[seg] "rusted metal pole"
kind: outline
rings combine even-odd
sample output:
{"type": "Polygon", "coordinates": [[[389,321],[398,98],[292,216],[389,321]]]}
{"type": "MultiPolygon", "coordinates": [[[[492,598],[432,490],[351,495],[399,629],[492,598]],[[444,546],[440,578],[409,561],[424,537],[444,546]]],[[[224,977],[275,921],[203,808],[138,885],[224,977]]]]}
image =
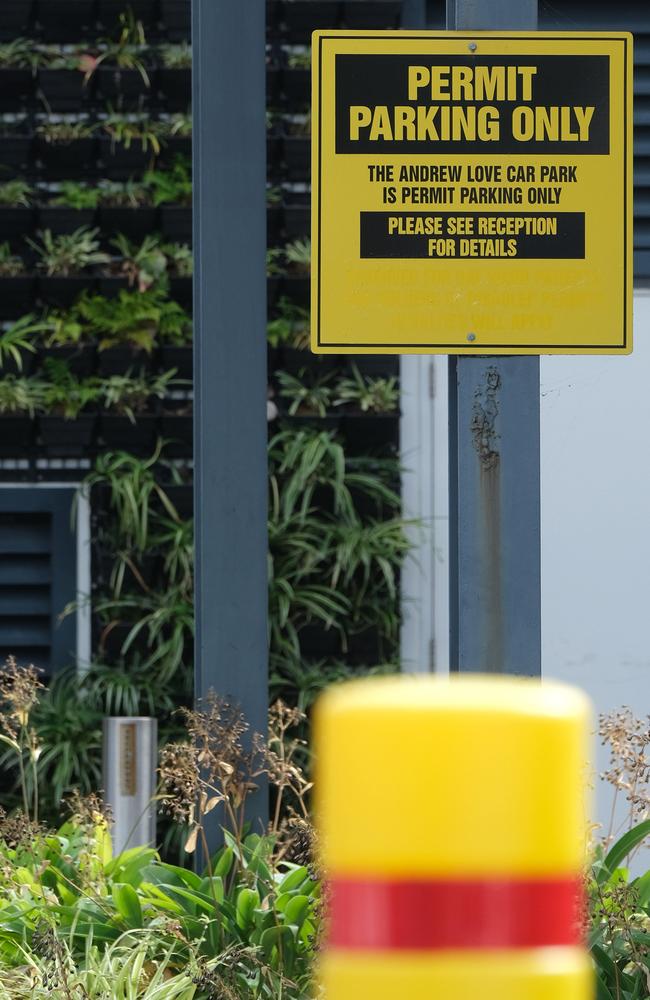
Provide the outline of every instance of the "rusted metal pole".
{"type": "MultiPolygon", "coordinates": [[[[449,358],[450,607],[450,666],[452,670],[537,675],[541,674],[540,459],[539,357],[470,357],[449,358]]],[[[537,26],[537,0],[447,0],[447,28],[461,30],[535,30],[537,26]]]]}

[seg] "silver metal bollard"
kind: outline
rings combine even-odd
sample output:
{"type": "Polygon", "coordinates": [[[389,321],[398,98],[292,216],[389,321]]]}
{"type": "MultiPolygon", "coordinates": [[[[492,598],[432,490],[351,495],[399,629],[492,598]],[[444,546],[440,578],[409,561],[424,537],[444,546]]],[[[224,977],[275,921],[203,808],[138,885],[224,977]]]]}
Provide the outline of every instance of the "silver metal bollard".
{"type": "Polygon", "coordinates": [[[105,800],[111,810],[113,818],[112,836],[114,856],[129,847],[155,845],[156,829],[156,811],[153,799],[156,791],[157,747],[157,719],[145,717],[111,717],[103,719],[103,780],[105,800]]]}

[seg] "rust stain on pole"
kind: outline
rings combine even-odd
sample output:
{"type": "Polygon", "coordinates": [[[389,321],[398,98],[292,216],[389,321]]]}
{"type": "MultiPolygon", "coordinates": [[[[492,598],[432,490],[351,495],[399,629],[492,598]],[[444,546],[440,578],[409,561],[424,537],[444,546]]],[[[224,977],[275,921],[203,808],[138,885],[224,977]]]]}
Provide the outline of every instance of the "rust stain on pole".
{"type": "Polygon", "coordinates": [[[475,391],[471,428],[474,447],[479,465],[480,498],[477,516],[480,520],[478,536],[480,540],[481,588],[480,602],[484,612],[484,662],[477,666],[484,671],[497,672],[503,670],[503,607],[501,557],[501,461],[497,423],[499,411],[499,394],[501,386],[501,377],[496,367],[488,367],[485,372],[483,382],[475,391]]]}

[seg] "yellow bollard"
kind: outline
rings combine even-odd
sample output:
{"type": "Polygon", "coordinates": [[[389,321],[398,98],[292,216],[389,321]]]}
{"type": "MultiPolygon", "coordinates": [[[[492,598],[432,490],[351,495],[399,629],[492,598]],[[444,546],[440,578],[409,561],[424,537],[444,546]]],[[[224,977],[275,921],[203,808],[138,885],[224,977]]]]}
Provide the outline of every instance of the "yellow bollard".
{"type": "Polygon", "coordinates": [[[316,710],[317,810],[329,896],[330,930],[320,969],[327,1000],[588,1000],[592,995],[592,977],[581,929],[581,889],[585,850],[585,769],[588,756],[589,703],[579,691],[564,685],[512,678],[464,676],[449,681],[430,677],[398,677],[355,682],[330,689],[321,699],[316,710]]]}

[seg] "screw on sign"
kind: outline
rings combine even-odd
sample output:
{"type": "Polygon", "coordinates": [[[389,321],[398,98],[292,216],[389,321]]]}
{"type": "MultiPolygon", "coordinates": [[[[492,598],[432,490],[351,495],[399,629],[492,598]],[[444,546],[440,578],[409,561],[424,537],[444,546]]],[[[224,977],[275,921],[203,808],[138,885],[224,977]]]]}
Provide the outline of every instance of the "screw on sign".
{"type": "Polygon", "coordinates": [[[330,936],[321,961],[321,976],[328,1000],[585,1000],[592,994],[591,971],[581,932],[581,876],[585,855],[585,766],[588,752],[589,706],[584,696],[572,687],[526,679],[462,677],[448,681],[418,676],[355,682],[329,691],[317,706],[318,810],[324,864],[329,880],[330,936]]]}

